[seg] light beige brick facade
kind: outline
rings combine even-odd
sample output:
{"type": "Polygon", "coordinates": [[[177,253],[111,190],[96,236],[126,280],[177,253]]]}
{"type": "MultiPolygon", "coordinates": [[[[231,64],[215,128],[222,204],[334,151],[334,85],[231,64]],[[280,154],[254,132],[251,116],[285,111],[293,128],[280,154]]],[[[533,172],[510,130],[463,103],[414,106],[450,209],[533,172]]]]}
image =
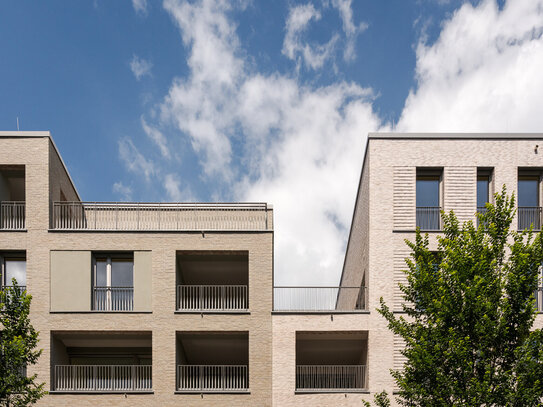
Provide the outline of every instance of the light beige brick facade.
{"type": "Polygon", "coordinates": [[[27,267],[27,290],[32,296],[31,321],[40,334],[40,343],[43,353],[37,365],[29,368],[29,373],[35,373],[51,392],[39,402],[38,406],[169,406],[180,405],[203,406],[268,406],[272,404],[271,395],[272,331],[273,217],[271,207],[266,210],[267,228],[259,230],[233,230],[231,223],[244,215],[234,207],[217,221],[228,223],[225,231],[218,230],[118,231],[70,231],[52,229],[53,202],[61,200],[74,201],[80,200],[48,132],[1,132],[0,137],[0,166],[23,165],[25,169],[26,228],[22,231],[0,230],[0,252],[25,251],[27,267]],[[152,336],[152,394],[119,393],[55,394],[52,384],[52,365],[58,363],[52,351],[52,336],[56,333],[83,333],[88,332],[150,332],[152,336]],[[176,332],[239,331],[248,333],[249,392],[240,394],[176,394],[176,332]],[[241,313],[176,313],[176,254],[180,251],[215,252],[219,251],[248,252],[248,275],[249,311],[241,313]],[[134,312],[90,312],[90,291],[83,293],[84,297],[74,295],[82,286],[90,288],[91,274],[90,253],[110,251],[135,252],[134,312]],[[87,267],[85,281],[72,275],[81,273],[82,267],[87,267]]]}
{"type": "MultiPolygon", "coordinates": [[[[453,210],[462,221],[475,220],[476,206],[476,180],[478,168],[492,169],[491,192],[499,191],[504,183],[509,193],[517,194],[518,168],[543,169],[543,134],[381,134],[369,134],[341,283],[345,286],[360,285],[364,275],[369,294],[368,312],[355,314],[294,314],[276,313],[273,317],[273,401],[276,406],[310,405],[319,406],[360,406],[361,399],[372,400],[374,394],[385,390],[390,394],[394,393],[395,385],[389,373],[390,369],[401,368],[403,361],[400,351],[402,342],[387,329],[384,319],[377,312],[380,296],[397,312],[401,311],[402,300],[397,285],[404,280],[405,258],[410,254],[404,239],[413,240],[416,223],[416,183],[417,169],[425,168],[442,169],[440,206],[448,211],[453,210]],[[299,394],[295,393],[296,332],[337,330],[368,331],[367,392],[299,394]]],[[[430,243],[435,248],[437,232],[430,232],[430,243]]],[[[535,326],[543,327],[543,316],[537,316],[535,326]]],[[[517,218],[512,223],[517,226],[517,218]]]]}
{"type": "MultiPolygon", "coordinates": [[[[91,230],[98,225],[97,211],[85,213],[87,224],[77,230],[55,227],[54,201],[81,201],[48,132],[0,132],[0,167],[24,166],[26,219],[24,231],[0,230],[0,254],[17,251],[26,253],[28,292],[33,296],[31,319],[39,333],[43,354],[38,364],[30,368],[52,393],[38,402],[39,406],[160,406],[179,405],[202,406],[357,406],[383,390],[393,394],[395,386],[389,372],[402,366],[401,341],[389,332],[383,319],[376,311],[381,296],[396,312],[401,312],[401,299],[397,284],[403,281],[404,258],[410,253],[403,240],[413,239],[416,222],[416,169],[432,168],[441,170],[440,205],[446,210],[454,210],[461,220],[475,220],[477,168],[492,169],[491,193],[505,184],[509,193],[517,192],[519,168],[543,169],[543,135],[437,134],[369,134],[340,286],[368,286],[365,309],[357,309],[350,295],[343,295],[341,305],[351,303],[351,311],[307,312],[273,311],[273,211],[268,207],[250,212],[241,206],[202,212],[194,219],[177,208],[158,208],[165,213],[163,220],[149,230],[129,229],[140,225],[140,219],[122,220],[125,230],[91,230]],[[140,333],[150,335],[152,346],[152,392],[143,393],[129,392],[54,392],[52,366],[68,363],[64,354],[53,349],[63,347],[58,338],[65,334],[96,335],[100,332],[118,335],[140,333]],[[176,392],[176,366],[182,358],[177,349],[178,334],[239,331],[248,335],[249,392],[225,393],[200,392],[192,394],[176,392]],[[245,312],[176,312],[177,256],[181,253],[247,253],[249,311],[245,312]],[[363,352],[367,375],[364,389],[351,392],[318,391],[302,392],[296,390],[297,334],[348,334],[364,333],[363,352]],[[134,260],[134,311],[118,312],[91,311],[91,284],[92,254],[103,252],[131,252],[134,260]],[[179,221],[203,225],[224,225],[223,229],[212,227],[179,227],[179,221]]],[[[437,232],[430,232],[431,245],[435,246],[437,232]]],[[[543,317],[538,316],[535,327],[543,327],[543,317]]],[[[108,225],[113,212],[107,209],[108,225]]]]}

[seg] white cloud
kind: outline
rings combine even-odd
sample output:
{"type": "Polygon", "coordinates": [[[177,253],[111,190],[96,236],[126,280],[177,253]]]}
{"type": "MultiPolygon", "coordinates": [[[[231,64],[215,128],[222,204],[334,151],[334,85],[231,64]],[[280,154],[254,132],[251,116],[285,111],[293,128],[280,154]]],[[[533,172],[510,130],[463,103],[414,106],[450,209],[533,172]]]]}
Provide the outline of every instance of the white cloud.
{"type": "Polygon", "coordinates": [[[344,51],[344,59],[349,61],[354,59],[356,55],[355,49],[357,36],[368,28],[368,23],[360,23],[358,26],[354,24],[352,8],[351,6],[352,0],[332,0],[332,5],[338,9],[342,22],[343,28],[346,38],[346,43],[344,51]]]}
{"type": "Polygon", "coordinates": [[[158,146],[163,157],[170,160],[171,155],[167,144],[167,140],[165,136],[156,128],[148,124],[142,116],[140,119],[142,127],[147,136],[158,146]]]}
{"type": "Polygon", "coordinates": [[[321,14],[310,2],[309,4],[296,6],[290,8],[285,27],[286,32],[283,44],[282,53],[290,59],[297,62],[298,67],[303,63],[312,69],[318,69],[322,67],[327,59],[331,58],[336,44],[339,38],[337,34],[333,35],[331,39],[325,44],[310,44],[303,41],[303,35],[311,21],[319,21],[321,18],[321,14]]]}
{"type": "Polygon", "coordinates": [[[148,5],[147,0],[132,0],[132,4],[135,11],[139,14],[146,15],[147,13],[148,5]]]}
{"type": "MultiPolygon", "coordinates": [[[[173,82],[161,106],[160,125],[173,124],[179,131],[178,137],[188,137],[202,165],[204,177],[195,182],[218,178],[232,191],[232,199],[273,203],[275,210],[275,268],[276,284],[336,284],[340,275],[367,132],[389,129],[372,110],[372,92],[357,85],[338,81],[330,86],[302,85],[295,76],[276,73],[265,75],[257,73],[245,59],[235,32],[235,24],[229,19],[232,3],[207,0],[194,1],[166,0],[165,6],[178,25],[189,56],[189,75],[173,82]]],[[[437,41],[432,44],[421,43],[417,49],[417,87],[408,97],[398,128],[405,131],[540,131],[543,126],[539,97],[543,88],[543,13],[543,0],[510,0],[501,11],[493,0],[483,0],[478,6],[464,5],[444,23],[437,41]]],[[[174,171],[170,169],[163,185],[170,199],[188,196],[174,171]]],[[[314,20],[316,11],[310,9],[292,21],[292,25],[301,29],[314,20]]],[[[152,173],[153,164],[140,158],[134,166],[139,173],[152,173]]],[[[348,12],[344,16],[345,32],[352,32],[348,12]]]]}
{"type": "Polygon", "coordinates": [[[142,155],[134,144],[132,140],[128,138],[124,138],[119,141],[119,156],[128,171],[132,172],[138,175],[143,175],[148,182],[151,176],[156,174],[155,166],[153,162],[147,159],[142,155]]]}
{"type": "Polygon", "coordinates": [[[141,58],[133,54],[133,57],[129,64],[131,70],[135,77],[138,81],[145,76],[151,76],[151,70],[153,65],[151,62],[141,58]]]}
{"type": "Polygon", "coordinates": [[[132,199],[132,195],[133,191],[131,187],[124,185],[120,180],[119,182],[115,182],[112,187],[112,191],[118,195],[119,195],[121,200],[124,201],[131,201],[132,199]]]}
{"type": "Polygon", "coordinates": [[[485,0],[475,7],[466,3],[444,24],[438,40],[430,45],[423,43],[418,45],[416,72],[418,86],[408,97],[397,129],[401,131],[427,131],[538,132],[543,128],[540,98],[543,87],[543,0],[509,0],[501,11],[494,0],[485,0]]]}
{"type": "Polygon", "coordinates": [[[194,199],[188,188],[182,189],[181,187],[181,183],[178,176],[172,173],[170,173],[165,176],[163,184],[165,190],[166,190],[168,197],[170,201],[179,202],[183,202],[194,201],[194,199]]]}
{"type": "MultiPolygon", "coordinates": [[[[232,192],[228,199],[244,201],[266,201],[274,204],[275,217],[276,283],[337,283],[340,273],[367,132],[378,128],[379,122],[371,107],[371,92],[357,85],[342,82],[328,87],[303,86],[291,76],[278,74],[260,75],[247,67],[233,23],[228,17],[232,3],[203,0],[194,2],[167,0],[164,5],[176,21],[189,54],[188,61],[190,72],[188,76],[174,81],[161,107],[160,119],[163,125],[171,123],[191,140],[192,146],[201,161],[203,172],[207,177],[221,176],[232,192]],[[240,162],[244,165],[243,175],[239,175],[240,162]],[[232,146],[236,143],[235,159],[232,146]]],[[[185,196],[178,179],[171,175],[164,182],[170,198],[185,196]]],[[[291,17],[291,26],[303,27],[312,13],[305,16],[291,17]]]]}

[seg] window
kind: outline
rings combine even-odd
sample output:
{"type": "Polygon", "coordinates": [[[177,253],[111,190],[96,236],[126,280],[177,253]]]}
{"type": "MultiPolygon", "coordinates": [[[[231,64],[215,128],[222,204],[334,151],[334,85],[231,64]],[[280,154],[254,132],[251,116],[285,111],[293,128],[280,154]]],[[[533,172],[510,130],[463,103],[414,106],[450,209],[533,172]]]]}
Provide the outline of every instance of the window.
{"type": "Polygon", "coordinates": [[[134,277],[133,268],[133,254],[115,253],[105,254],[95,254],[93,263],[93,310],[104,311],[131,311],[133,308],[133,283],[134,277]]]}
{"type": "MultiPolygon", "coordinates": [[[[477,171],[477,189],[476,193],[477,203],[477,212],[483,215],[486,211],[486,205],[490,200],[492,192],[492,169],[478,168],[477,171]]],[[[479,219],[477,219],[477,224],[479,224],[479,219]]]]}
{"type": "Polygon", "coordinates": [[[536,230],[541,230],[541,207],[539,206],[540,198],[540,170],[524,170],[520,169],[518,176],[518,227],[520,231],[532,227],[536,230]]]}
{"type": "Polygon", "coordinates": [[[416,185],[416,226],[424,230],[440,230],[441,190],[441,181],[442,169],[425,169],[417,168],[416,185]]]}
{"type": "Polygon", "coordinates": [[[0,278],[0,285],[8,286],[12,286],[12,279],[16,280],[18,286],[26,287],[26,259],[24,253],[7,253],[5,254],[0,254],[1,271],[0,278]]]}

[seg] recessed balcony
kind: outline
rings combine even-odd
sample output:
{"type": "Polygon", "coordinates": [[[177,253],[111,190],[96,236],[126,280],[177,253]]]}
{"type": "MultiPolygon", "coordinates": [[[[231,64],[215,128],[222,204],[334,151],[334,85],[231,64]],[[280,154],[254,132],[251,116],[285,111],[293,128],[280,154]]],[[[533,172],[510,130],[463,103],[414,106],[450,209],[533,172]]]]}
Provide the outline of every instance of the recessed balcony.
{"type": "Polygon", "coordinates": [[[227,251],[209,252],[202,251],[200,252],[178,252],[177,257],[177,271],[176,275],[177,287],[177,293],[176,312],[248,312],[249,308],[248,285],[248,253],[227,251]]]}
{"type": "Polygon", "coordinates": [[[352,332],[337,331],[339,332],[297,332],[296,337],[296,392],[300,393],[309,392],[362,392],[367,390],[367,332],[358,331],[352,332]]]}
{"type": "Polygon", "coordinates": [[[271,207],[264,203],[244,204],[240,203],[226,204],[146,203],[100,202],[68,202],[61,201],[53,203],[53,218],[52,229],[66,231],[94,230],[101,231],[209,231],[217,230],[256,231],[272,230],[271,207]]]}
{"type": "Polygon", "coordinates": [[[26,228],[25,199],[25,170],[24,166],[0,166],[0,230],[9,231],[23,230],[26,228]]]}
{"type": "Polygon", "coordinates": [[[248,332],[183,332],[177,334],[177,391],[183,393],[244,393],[249,391],[248,342],[248,332]]]}
{"type": "Polygon", "coordinates": [[[51,357],[52,393],[145,393],[152,392],[152,369],[151,332],[53,332],[51,340],[52,344],[51,357]]]}

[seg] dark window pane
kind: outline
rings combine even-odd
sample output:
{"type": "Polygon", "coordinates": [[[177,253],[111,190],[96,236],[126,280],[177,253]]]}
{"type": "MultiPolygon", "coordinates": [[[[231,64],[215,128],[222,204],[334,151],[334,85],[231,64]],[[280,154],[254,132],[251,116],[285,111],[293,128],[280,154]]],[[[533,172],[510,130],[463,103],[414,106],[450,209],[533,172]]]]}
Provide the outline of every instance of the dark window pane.
{"type": "Polygon", "coordinates": [[[103,260],[99,259],[101,260],[96,260],[96,278],[95,282],[96,286],[101,287],[107,286],[107,260],[103,260]]]}
{"type": "Polygon", "coordinates": [[[535,179],[531,180],[518,180],[518,203],[519,207],[535,207],[539,206],[538,188],[539,184],[538,180],[535,179]]]}
{"type": "Polygon", "coordinates": [[[113,259],[112,261],[111,282],[112,287],[133,287],[133,261],[126,259],[113,259]]]}
{"type": "Polygon", "coordinates": [[[416,203],[417,207],[439,207],[439,179],[433,180],[417,180],[416,185],[416,203]]]}
{"type": "Polygon", "coordinates": [[[488,200],[489,192],[488,194],[489,188],[489,183],[488,179],[481,179],[477,181],[477,207],[484,207],[488,200]]]}
{"type": "Polygon", "coordinates": [[[5,259],[5,267],[6,279],[5,284],[11,287],[12,283],[12,278],[15,278],[19,286],[26,286],[26,260],[16,259],[5,259]]]}

